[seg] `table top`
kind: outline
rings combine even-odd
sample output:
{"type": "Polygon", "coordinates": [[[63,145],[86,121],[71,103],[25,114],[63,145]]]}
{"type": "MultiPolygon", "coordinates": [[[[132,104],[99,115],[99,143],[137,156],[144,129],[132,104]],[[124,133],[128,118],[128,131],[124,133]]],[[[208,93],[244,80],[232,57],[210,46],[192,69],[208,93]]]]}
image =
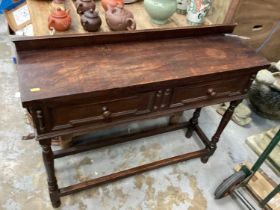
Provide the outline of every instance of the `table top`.
{"type": "Polygon", "coordinates": [[[222,35],[207,35],[209,36],[190,37],[155,41],[119,43],[57,49],[23,51],[19,52],[18,57],[19,58],[17,67],[19,78],[21,96],[23,104],[46,99],[58,98],[66,96],[92,93],[126,88],[128,89],[170,81],[178,81],[184,79],[191,79],[205,75],[210,75],[214,76],[220,73],[236,71],[244,71],[256,68],[265,67],[269,64],[266,59],[258,55],[241,43],[238,39],[222,35]]]}

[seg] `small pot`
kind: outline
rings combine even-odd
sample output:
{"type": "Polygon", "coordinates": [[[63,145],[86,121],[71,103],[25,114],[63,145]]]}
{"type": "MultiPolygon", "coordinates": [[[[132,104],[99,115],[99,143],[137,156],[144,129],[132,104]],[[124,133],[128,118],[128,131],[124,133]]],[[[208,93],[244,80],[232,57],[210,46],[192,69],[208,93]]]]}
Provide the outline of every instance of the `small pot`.
{"type": "Polygon", "coordinates": [[[124,1],[122,0],[101,0],[102,7],[103,7],[106,12],[110,6],[112,9],[117,6],[122,6],[123,8],[124,4],[124,1]]]}
{"type": "Polygon", "coordinates": [[[77,13],[79,14],[83,14],[86,11],[92,9],[94,11],[96,7],[96,5],[94,1],[95,0],[77,0],[75,4],[77,9],[77,13]]]}
{"type": "Polygon", "coordinates": [[[64,31],[68,30],[71,24],[71,18],[69,14],[70,12],[70,10],[65,10],[67,11],[60,9],[62,8],[58,8],[52,12],[48,18],[48,27],[49,29],[53,28],[57,31],[64,31]]]}
{"type": "Polygon", "coordinates": [[[110,29],[114,31],[122,31],[126,30],[131,31],[136,29],[136,23],[134,19],[133,15],[130,11],[126,10],[121,6],[118,6],[113,8],[109,7],[105,14],[106,21],[110,29]]]}
{"type": "Polygon", "coordinates": [[[82,16],[81,14],[81,23],[83,27],[86,31],[93,32],[98,31],[102,23],[101,19],[98,14],[99,13],[95,11],[91,9],[87,11],[86,10],[82,16]]]}

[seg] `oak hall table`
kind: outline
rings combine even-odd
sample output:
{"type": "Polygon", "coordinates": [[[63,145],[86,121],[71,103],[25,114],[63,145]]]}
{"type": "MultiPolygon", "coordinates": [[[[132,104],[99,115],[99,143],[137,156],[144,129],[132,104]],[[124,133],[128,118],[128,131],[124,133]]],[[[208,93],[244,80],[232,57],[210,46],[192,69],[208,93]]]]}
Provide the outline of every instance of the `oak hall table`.
{"type": "Polygon", "coordinates": [[[114,33],[110,34],[102,33],[94,35],[86,34],[59,36],[26,37],[14,38],[18,56],[18,63],[17,67],[22,104],[31,113],[36,129],[38,141],[42,147],[43,158],[48,177],[49,194],[53,206],[58,207],[61,203],[59,198],[82,190],[149,170],[186,160],[200,157],[203,163],[207,162],[216,149],[221,134],[232,116],[234,109],[245,96],[257,71],[268,66],[268,61],[246,47],[238,39],[223,35],[233,31],[235,25],[210,26],[170,29],[114,33]],[[54,160],[65,156],[72,155],[92,149],[175,130],[187,128],[186,137],[191,137],[193,132],[196,132],[206,147],[201,150],[161,160],[62,188],[58,188],[54,166],[54,160]],[[96,130],[111,127],[118,124],[159,117],[161,116],[171,116],[171,122],[169,126],[138,133],[75,146],[65,149],[53,151],[51,147],[51,139],[58,136],[87,133],[96,130]],[[202,107],[223,102],[231,102],[218,127],[213,137],[209,139],[198,125],[198,119],[202,107]],[[196,108],[192,118],[187,122],[180,123],[175,120],[179,112],[196,108]]]}

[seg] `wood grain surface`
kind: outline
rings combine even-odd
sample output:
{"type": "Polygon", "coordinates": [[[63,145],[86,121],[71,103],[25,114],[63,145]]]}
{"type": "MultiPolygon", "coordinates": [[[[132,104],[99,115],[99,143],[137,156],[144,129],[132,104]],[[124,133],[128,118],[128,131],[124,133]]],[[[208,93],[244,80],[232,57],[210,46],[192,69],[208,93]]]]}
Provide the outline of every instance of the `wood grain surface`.
{"type": "Polygon", "coordinates": [[[166,39],[170,39],[183,38],[197,36],[205,36],[209,35],[218,34],[232,33],[236,24],[231,24],[225,25],[216,25],[196,27],[185,27],[158,29],[151,29],[131,31],[107,32],[92,33],[76,34],[66,34],[62,36],[58,35],[48,36],[50,35],[44,36],[29,37],[27,36],[12,36],[11,39],[15,44],[17,52],[24,51],[52,49],[58,49],[66,47],[78,47],[96,45],[105,44],[120,43],[124,43],[138,41],[146,41],[166,39]]]}
{"type": "MultiPolygon", "coordinates": [[[[240,6],[235,17],[235,22],[239,23],[235,29],[234,33],[242,36],[246,36],[251,39],[246,41],[250,47],[256,49],[263,43],[265,39],[273,28],[280,20],[280,0],[242,0],[240,6]]],[[[271,61],[276,61],[280,60],[280,27],[278,29],[266,46],[259,52],[264,56],[271,61]]]]}
{"type": "Polygon", "coordinates": [[[161,40],[152,42],[141,42],[110,44],[97,46],[79,47],[39,51],[24,51],[19,53],[18,73],[19,77],[22,101],[24,102],[70,95],[95,92],[115,89],[119,89],[125,87],[128,89],[134,87],[174,80],[174,82],[184,79],[191,78],[194,80],[196,76],[211,75],[229,71],[241,70],[263,66],[268,64],[266,60],[245,47],[239,40],[221,35],[203,37],[165,40],[161,40]],[[40,91],[31,92],[32,88],[39,88],[40,91]]]}
{"type": "Polygon", "coordinates": [[[207,18],[209,21],[209,22],[217,24],[221,24],[223,23],[226,16],[231,3],[232,2],[237,1],[235,0],[214,0],[212,4],[211,8],[207,16],[207,18]]]}

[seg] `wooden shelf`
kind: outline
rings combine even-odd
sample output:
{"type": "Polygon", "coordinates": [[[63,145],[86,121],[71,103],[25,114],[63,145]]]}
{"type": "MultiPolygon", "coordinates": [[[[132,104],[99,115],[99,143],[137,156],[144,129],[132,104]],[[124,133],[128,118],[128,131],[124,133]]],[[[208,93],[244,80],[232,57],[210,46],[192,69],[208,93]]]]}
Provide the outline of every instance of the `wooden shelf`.
{"type": "Polygon", "coordinates": [[[213,2],[203,25],[197,26],[191,26],[187,23],[185,15],[174,13],[167,24],[163,25],[157,25],[152,23],[149,16],[144,8],[143,0],[136,3],[126,4],[125,8],[132,12],[136,21],[137,28],[136,31],[110,31],[105,20],[105,16],[103,8],[101,6],[100,0],[96,0],[96,10],[99,11],[102,21],[101,29],[97,32],[91,33],[84,30],[80,22],[80,17],[76,12],[76,8],[73,0],[65,0],[65,8],[70,10],[70,14],[72,18],[71,28],[65,32],[57,32],[51,36],[48,27],[48,17],[52,10],[55,8],[51,1],[26,0],[30,13],[34,35],[32,36],[24,36],[11,34],[11,38],[15,44],[18,51],[45,49],[67,47],[84,46],[100,44],[153,40],[168,39],[215,34],[233,33],[232,32],[235,26],[232,20],[239,3],[239,0],[213,0],[213,2]]]}
{"type": "MultiPolygon", "coordinates": [[[[139,2],[125,5],[125,8],[131,11],[134,15],[135,21],[136,19],[137,30],[169,28],[187,27],[188,26],[185,15],[174,13],[167,24],[163,25],[157,25],[152,23],[149,16],[144,8],[143,1],[139,2]]],[[[27,0],[27,2],[30,12],[35,36],[43,36],[51,34],[48,29],[48,17],[53,7],[51,1],[45,1],[27,0]]],[[[228,9],[231,0],[223,1],[216,0],[213,4],[208,16],[207,16],[205,21],[205,25],[219,24],[223,23],[224,17],[228,9]]],[[[84,30],[80,23],[80,16],[76,13],[76,9],[74,4],[72,0],[65,0],[65,8],[70,10],[70,14],[72,18],[72,22],[71,26],[69,30],[65,32],[56,32],[56,35],[75,34],[83,34],[88,32],[84,30]]],[[[108,32],[110,31],[105,20],[105,13],[101,5],[100,1],[96,1],[97,6],[96,9],[99,13],[101,17],[102,21],[102,25],[99,32],[108,32]]]]}

